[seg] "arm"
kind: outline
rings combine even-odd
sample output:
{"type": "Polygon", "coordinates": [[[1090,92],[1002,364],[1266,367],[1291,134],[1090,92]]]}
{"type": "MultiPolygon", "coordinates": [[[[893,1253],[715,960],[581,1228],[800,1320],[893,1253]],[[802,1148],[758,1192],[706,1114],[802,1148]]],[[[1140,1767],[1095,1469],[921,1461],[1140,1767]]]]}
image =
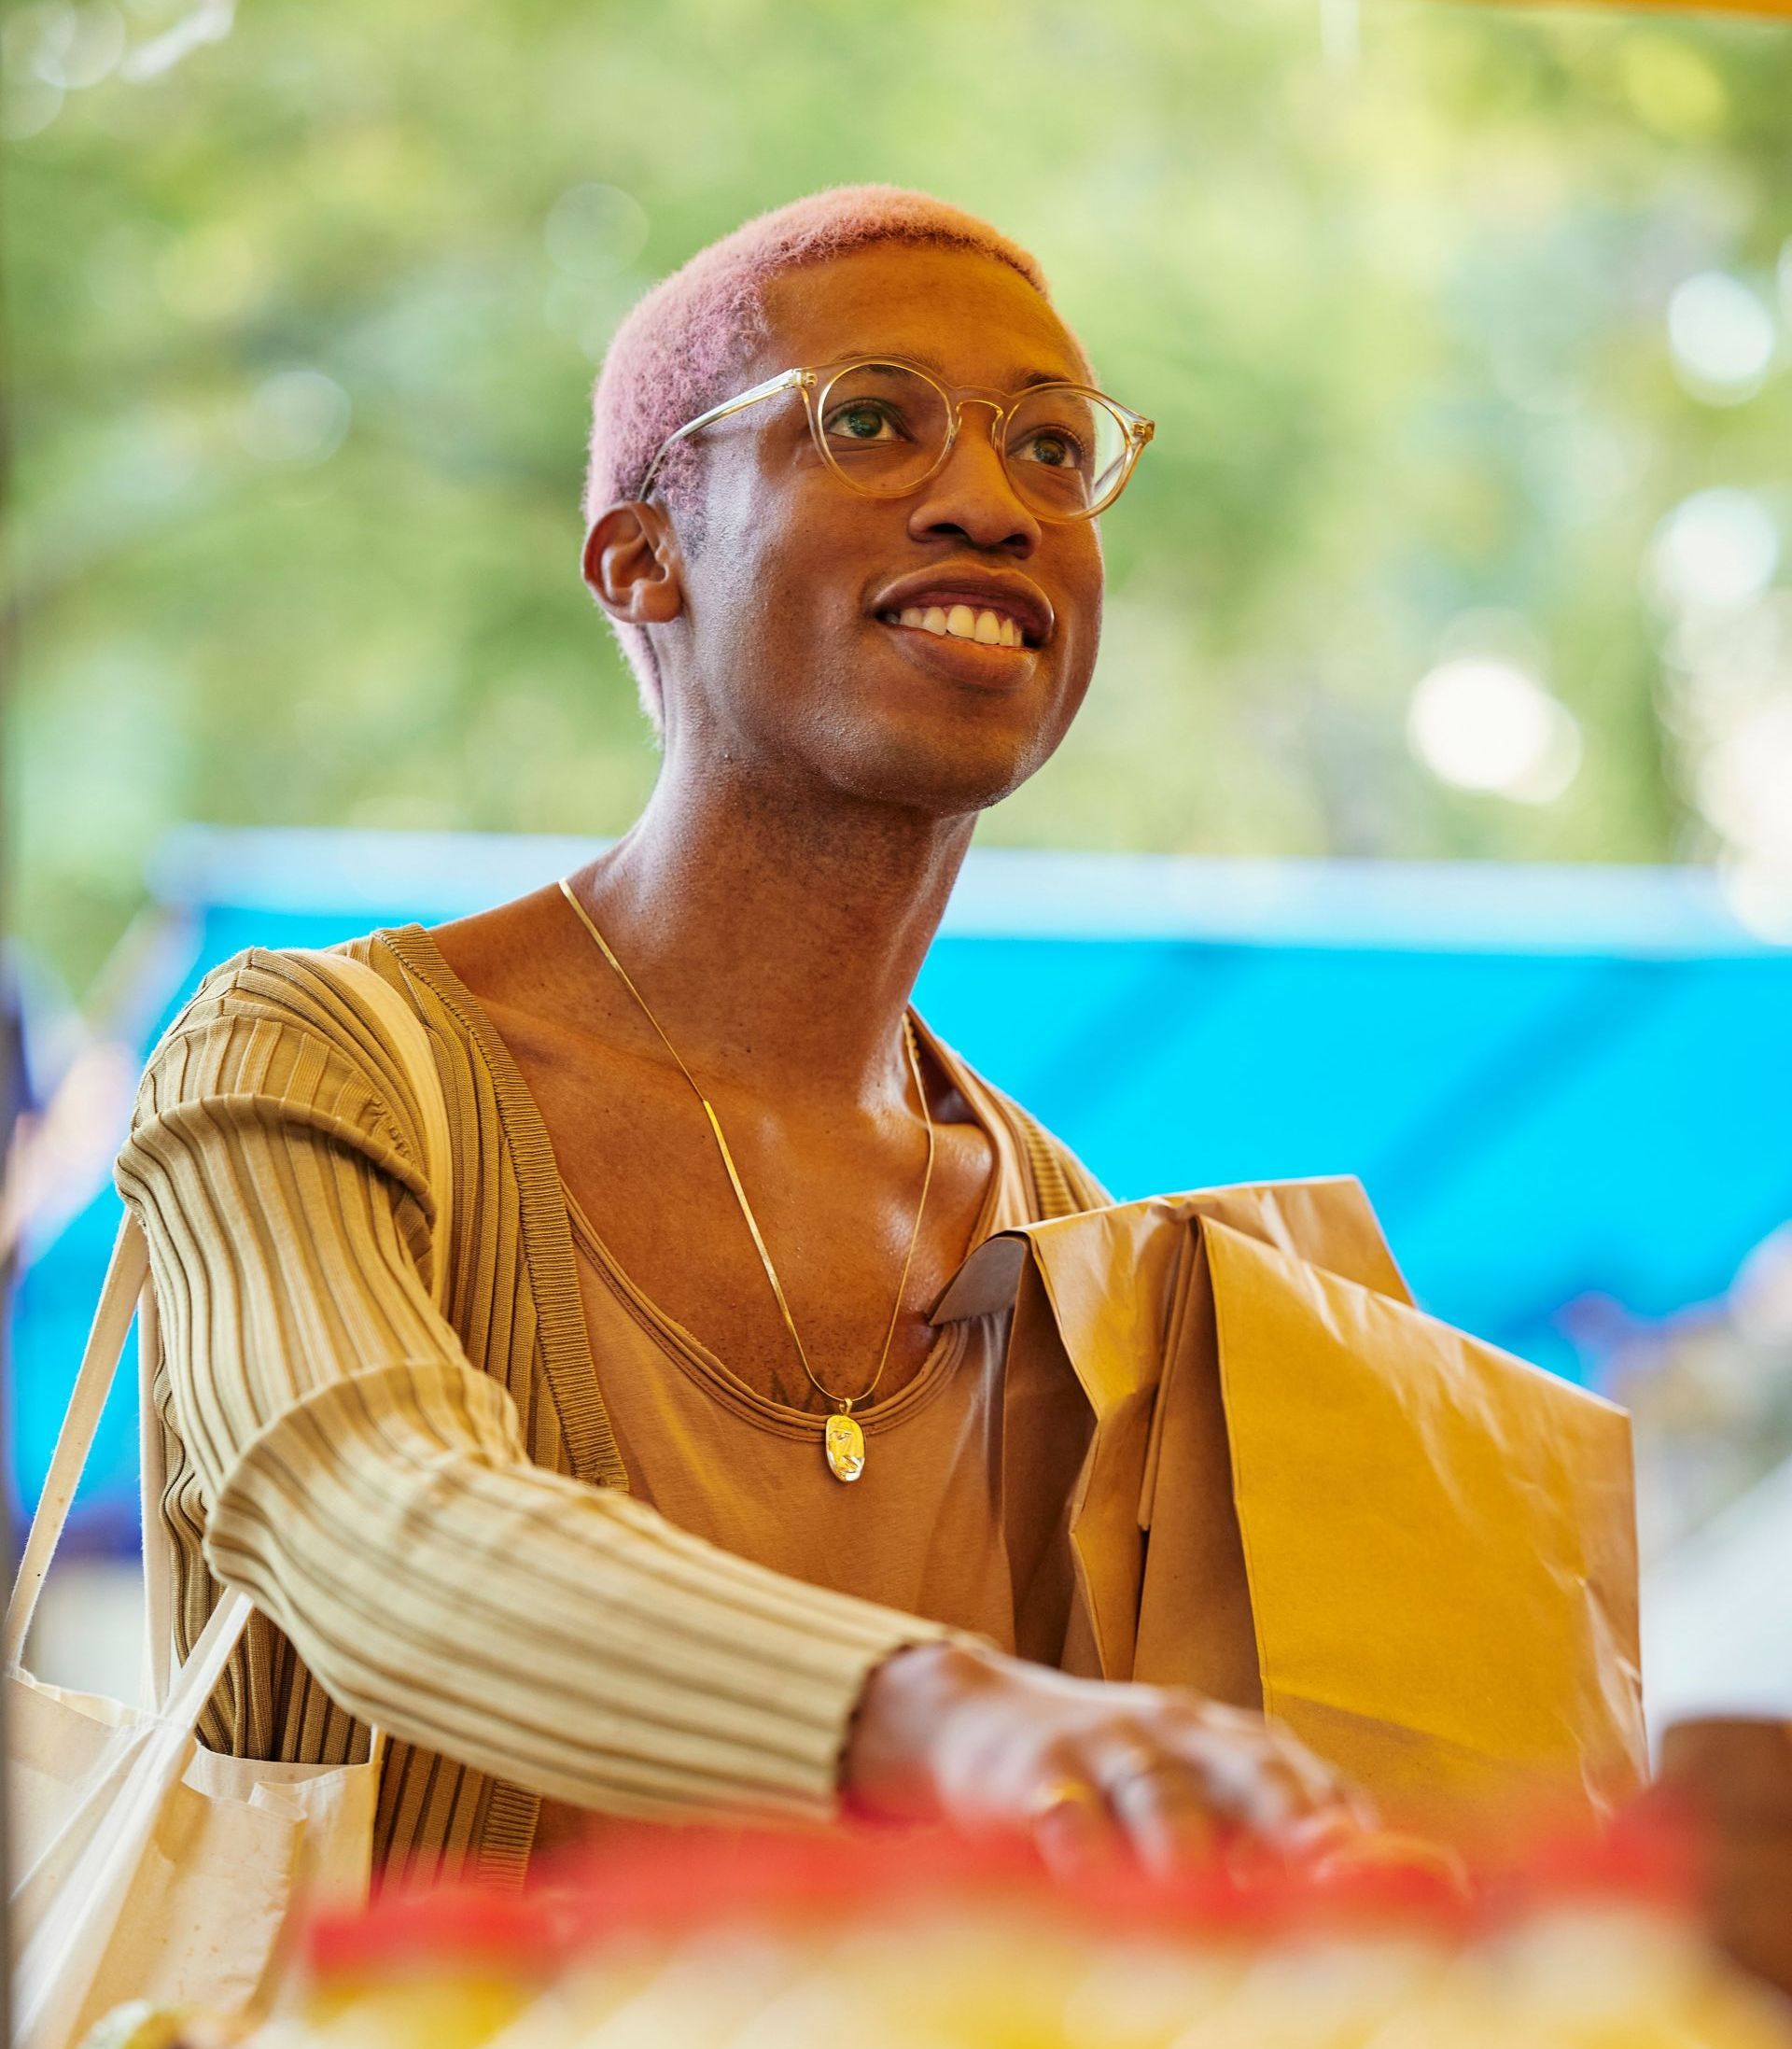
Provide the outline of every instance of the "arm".
{"type": "Polygon", "coordinates": [[[417,1115],[400,1078],[351,1021],[251,960],[208,983],[151,1060],[118,1176],[149,1239],[176,1419],[207,1500],[206,1560],[217,1577],[249,1592],[342,1706],[396,1734],[573,1804],[644,1817],[830,1817],[839,1810],[972,1830],[1031,1827],[1048,1856],[1069,1866],[1121,1849],[1164,1870],[1205,1847],[1211,1822],[1281,1837],[1340,1799],[1330,1775],[1260,1720],[1169,1691],[1069,1678],[980,1648],[947,1629],[770,1573],[676,1529],[645,1505],[531,1464],[509,1394],[472,1366],[428,1297],[429,1228],[417,1115]]]}
{"type": "Polygon", "coordinates": [[[534,1466],[508,1393],[473,1367],[429,1299],[427,1202],[412,1106],[348,1025],[250,965],[214,978],[158,1050],[146,1075],[118,1179],[148,1235],[176,1416],[207,1500],[206,1558],[216,1576],[250,1593],[337,1702],[399,1735],[558,1799],[622,1814],[668,1817],[717,1810],[758,1816],[831,1816],[847,1726],[868,1674],[895,1649],[949,1634],[931,1624],[774,1575],[679,1532],[640,1503],[534,1466]]]}

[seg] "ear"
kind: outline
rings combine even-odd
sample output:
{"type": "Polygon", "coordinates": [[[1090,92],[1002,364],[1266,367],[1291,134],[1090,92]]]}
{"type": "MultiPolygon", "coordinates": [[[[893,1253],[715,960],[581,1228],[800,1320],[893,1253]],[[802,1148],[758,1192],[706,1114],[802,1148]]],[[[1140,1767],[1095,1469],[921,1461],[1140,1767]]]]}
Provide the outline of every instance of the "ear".
{"type": "Polygon", "coordinates": [[[611,505],[596,518],[586,534],[581,563],[583,579],[598,601],[611,616],[633,625],[663,624],[678,616],[682,608],[681,567],[674,529],[657,508],[638,501],[611,505]]]}

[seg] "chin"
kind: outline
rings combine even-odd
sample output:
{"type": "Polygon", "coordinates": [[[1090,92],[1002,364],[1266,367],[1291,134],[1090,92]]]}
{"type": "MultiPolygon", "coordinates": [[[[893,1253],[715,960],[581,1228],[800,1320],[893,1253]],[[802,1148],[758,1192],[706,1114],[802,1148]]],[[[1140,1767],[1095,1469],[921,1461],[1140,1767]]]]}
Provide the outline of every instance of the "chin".
{"type": "Polygon", "coordinates": [[[761,729],[761,744],[798,771],[853,797],[945,818],[982,812],[1016,791],[1053,755],[1073,718],[1084,691],[1068,689],[1051,669],[1039,669],[1017,690],[996,692],[941,681],[906,666],[859,660],[794,680],[789,674],[751,695],[772,716],[761,729]]]}
{"type": "Polygon", "coordinates": [[[861,744],[832,765],[836,784],[863,798],[945,818],[985,811],[1023,785],[1046,756],[1030,748],[943,746],[927,736],[911,733],[899,736],[882,734],[873,745],[861,744]]]}
{"type": "Polygon", "coordinates": [[[1039,702],[1015,698],[999,707],[986,698],[970,704],[883,697],[854,692],[816,737],[828,757],[824,770],[831,780],[861,796],[945,817],[985,810],[1019,788],[1050,757],[1062,735],[1057,718],[1042,719],[1039,702]]]}

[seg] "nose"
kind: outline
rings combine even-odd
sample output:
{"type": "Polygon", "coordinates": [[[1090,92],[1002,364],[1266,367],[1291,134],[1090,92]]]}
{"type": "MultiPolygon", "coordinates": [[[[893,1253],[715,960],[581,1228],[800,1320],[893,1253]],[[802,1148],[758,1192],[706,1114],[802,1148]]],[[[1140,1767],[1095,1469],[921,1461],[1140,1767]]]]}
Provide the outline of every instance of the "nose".
{"type": "Polygon", "coordinates": [[[909,527],[915,539],[943,538],[1025,559],[1037,549],[1043,535],[1039,523],[1015,490],[996,442],[1001,417],[989,401],[966,399],[957,440],[945,464],[918,493],[910,510],[909,527]],[[987,413],[973,413],[973,407],[987,408],[987,413]]]}

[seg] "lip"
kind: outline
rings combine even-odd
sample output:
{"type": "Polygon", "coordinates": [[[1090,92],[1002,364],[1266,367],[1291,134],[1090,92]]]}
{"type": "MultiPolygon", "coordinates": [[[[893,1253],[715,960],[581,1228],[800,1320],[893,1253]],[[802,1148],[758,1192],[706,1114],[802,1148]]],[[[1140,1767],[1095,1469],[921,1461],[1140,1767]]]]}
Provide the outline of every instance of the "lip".
{"type": "Polygon", "coordinates": [[[1049,639],[1055,628],[1055,614],[1049,600],[1032,581],[1014,571],[989,569],[932,568],[901,578],[882,587],[874,596],[870,610],[876,615],[935,603],[947,608],[956,603],[1006,612],[1018,622],[1027,648],[1037,648],[1049,639]]]}
{"type": "Polygon", "coordinates": [[[928,675],[972,687],[974,695],[1003,696],[1023,689],[1037,674],[1037,651],[1029,643],[1018,648],[987,645],[945,635],[936,636],[922,629],[893,626],[877,620],[873,625],[904,659],[928,675]]]}

